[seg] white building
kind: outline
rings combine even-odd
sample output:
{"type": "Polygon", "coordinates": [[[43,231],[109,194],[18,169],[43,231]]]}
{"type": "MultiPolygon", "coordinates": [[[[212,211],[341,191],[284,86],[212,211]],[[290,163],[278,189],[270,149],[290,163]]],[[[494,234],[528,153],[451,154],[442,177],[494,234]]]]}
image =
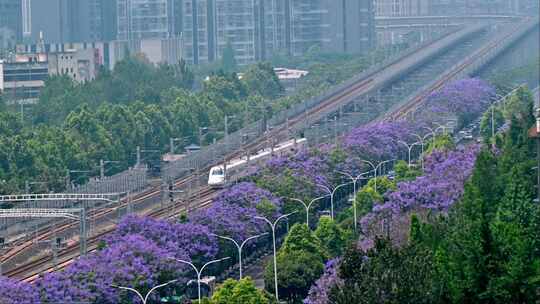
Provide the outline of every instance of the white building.
{"type": "Polygon", "coordinates": [[[98,49],[84,49],[78,50],[74,49],[70,49],[63,52],[51,53],[48,54],[49,66],[49,75],[67,75],[77,82],[84,82],[93,80],[96,77],[99,66],[102,61],[99,54],[98,49]]]}
{"type": "MultiPolygon", "coordinates": [[[[95,42],[85,43],[43,44],[43,48],[47,54],[52,54],[76,51],[86,51],[81,54],[93,54],[94,62],[97,66],[104,66],[112,70],[118,61],[125,59],[127,55],[141,54],[154,64],[166,63],[169,64],[177,64],[183,57],[183,48],[181,38],[176,37],[167,39],[148,39],[128,41],[95,42]]],[[[36,52],[41,46],[34,44],[22,44],[17,46],[17,53],[29,53],[36,52]]]]}
{"type": "Polygon", "coordinates": [[[0,61],[0,89],[7,100],[22,100],[31,102],[37,100],[39,93],[45,82],[49,74],[48,62],[46,54],[37,54],[21,55],[17,54],[11,61],[0,61]]]}

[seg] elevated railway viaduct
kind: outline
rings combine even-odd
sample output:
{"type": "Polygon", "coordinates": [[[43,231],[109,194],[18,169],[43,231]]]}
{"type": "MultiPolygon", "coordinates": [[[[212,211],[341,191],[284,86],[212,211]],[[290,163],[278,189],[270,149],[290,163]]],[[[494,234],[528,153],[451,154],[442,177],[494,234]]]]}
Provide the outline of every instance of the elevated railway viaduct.
{"type": "MultiPolygon", "coordinates": [[[[95,228],[88,240],[89,251],[95,249],[99,238],[111,231],[118,216],[130,212],[163,218],[194,209],[206,207],[217,193],[205,186],[193,187],[205,180],[209,167],[226,159],[237,157],[291,137],[302,132],[313,139],[318,137],[317,133],[331,125],[341,130],[374,120],[391,120],[405,118],[417,109],[428,94],[450,80],[471,75],[481,67],[496,59],[498,55],[528,34],[534,28],[538,26],[538,20],[525,19],[509,23],[497,29],[482,24],[463,27],[432,41],[428,41],[358,75],[318,97],[308,100],[276,115],[268,123],[257,122],[200,151],[168,165],[163,170],[162,179],[174,181],[175,190],[185,191],[185,195],[170,204],[163,204],[164,191],[158,186],[149,186],[146,190],[105,205],[88,210],[88,220],[95,228]],[[329,116],[334,118],[333,123],[328,123],[329,116]]],[[[50,239],[54,235],[69,239],[67,246],[56,253],[59,268],[67,265],[79,255],[78,234],[79,229],[76,223],[57,221],[54,233],[49,225],[41,228],[34,235],[16,241],[4,252],[0,261],[7,276],[32,281],[38,273],[53,270],[51,253],[36,248],[34,241],[50,239]]]]}

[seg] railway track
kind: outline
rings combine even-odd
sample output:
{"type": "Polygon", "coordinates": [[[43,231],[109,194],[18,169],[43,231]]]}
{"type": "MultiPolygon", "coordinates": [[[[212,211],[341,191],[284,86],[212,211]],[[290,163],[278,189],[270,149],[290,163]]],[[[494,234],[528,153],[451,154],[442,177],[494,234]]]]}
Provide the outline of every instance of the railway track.
{"type": "Polygon", "coordinates": [[[455,68],[428,88],[406,103],[395,112],[385,116],[382,120],[387,121],[393,121],[403,119],[418,109],[427,99],[430,94],[435,91],[442,88],[445,84],[453,79],[472,65],[478,60],[489,53],[491,49],[495,48],[514,35],[514,33],[518,31],[523,24],[518,23],[501,38],[489,43],[469,57],[455,68]]]}
{"type": "MultiPolygon", "coordinates": [[[[264,148],[269,138],[276,138],[284,135],[288,135],[288,128],[303,123],[306,118],[331,109],[338,103],[342,102],[344,99],[353,97],[361,92],[369,89],[374,79],[367,79],[353,85],[350,89],[331,97],[327,102],[317,106],[289,121],[287,125],[276,128],[266,133],[265,136],[254,142],[226,158],[228,160],[241,156],[244,150],[253,150],[264,148]]],[[[43,270],[43,266],[51,263],[52,258],[49,254],[35,260],[5,272],[4,275],[9,277],[21,279],[27,281],[33,281],[38,275],[38,273],[54,271],[53,265],[43,270]]],[[[116,212],[120,208],[125,208],[128,203],[135,205],[148,199],[157,197],[161,195],[161,190],[158,186],[135,196],[131,202],[126,199],[122,200],[119,206],[112,208],[93,210],[89,216],[88,220],[92,221],[96,221],[116,212]]],[[[66,223],[58,227],[47,227],[42,229],[37,239],[38,242],[49,239],[54,235],[64,232],[70,229],[77,229],[77,223],[66,223]]],[[[75,241],[59,252],[58,257],[60,264],[65,266],[69,265],[70,261],[78,257],[79,242],[75,241]]],[[[175,201],[175,207],[169,207],[161,208],[144,215],[159,218],[167,217],[168,214],[185,210],[178,207],[178,202],[183,202],[183,200],[175,201]]],[[[2,264],[35,244],[36,240],[29,240],[12,249],[2,258],[2,264]]],[[[91,237],[87,241],[87,245],[90,251],[94,250],[100,238],[113,231],[115,227],[112,227],[91,237]]],[[[216,191],[204,186],[201,190],[189,199],[205,198],[214,196],[216,191]]],[[[201,175],[191,175],[174,182],[175,188],[179,188],[191,182],[195,179],[201,178],[201,175]]],[[[202,208],[207,206],[212,202],[206,198],[194,204],[194,209],[202,208]]],[[[208,166],[201,171],[205,172],[209,170],[211,166],[208,166]]]]}
{"type": "MultiPolygon", "coordinates": [[[[38,277],[40,273],[45,273],[63,269],[70,264],[79,256],[79,242],[75,242],[58,252],[58,266],[51,265],[51,256],[44,256],[3,274],[9,277],[17,278],[28,282],[32,282],[38,277]]],[[[187,211],[185,201],[181,200],[176,200],[174,205],[148,212],[143,215],[158,218],[172,218],[171,213],[187,211]]],[[[196,204],[194,209],[204,208],[211,204],[215,191],[207,187],[194,194],[194,196],[200,196],[201,200],[196,204]]],[[[89,253],[96,250],[100,240],[115,229],[113,225],[91,237],[87,241],[89,253]]]]}
{"type": "MultiPolygon", "coordinates": [[[[376,85],[376,74],[369,78],[358,81],[347,88],[331,96],[324,102],[289,120],[287,124],[283,124],[266,132],[264,136],[246,145],[224,158],[225,162],[241,156],[247,151],[260,149],[265,147],[269,139],[275,139],[288,136],[289,128],[301,125],[310,118],[322,115],[349,101],[356,96],[366,93],[376,85]]],[[[50,266],[52,258],[47,255],[5,272],[5,276],[21,279],[27,281],[33,281],[40,273],[53,271],[54,267],[50,266]]],[[[138,205],[161,196],[161,187],[154,187],[133,197],[131,201],[127,199],[121,200],[118,206],[112,208],[92,210],[89,216],[90,220],[97,221],[108,216],[122,208],[126,208],[128,204],[138,205]]],[[[158,218],[170,218],[172,214],[186,210],[185,200],[176,200],[172,206],[154,209],[141,214],[158,218]]],[[[58,252],[59,269],[69,265],[78,255],[79,245],[77,240],[58,252]]],[[[195,201],[193,209],[203,208],[209,205],[216,191],[204,186],[188,199],[195,201]]],[[[63,223],[59,228],[46,227],[40,230],[37,241],[49,239],[52,235],[78,228],[76,223],[63,223]]],[[[2,263],[11,259],[33,246],[35,240],[27,240],[19,244],[2,257],[2,263]]],[[[419,97],[414,99],[406,105],[394,111],[390,115],[393,119],[405,116],[422,102],[423,98],[419,97]]],[[[199,171],[203,174],[188,176],[174,181],[174,187],[179,189],[203,177],[212,165],[209,165],[199,171]]],[[[94,251],[100,238],[114,230],[114,224],[110,227],[88,239],[88,245],[89,251],[94,251]]],[[[435,89],[442,86],[450,77],[441,80],[436,84],[435,89]]]]}

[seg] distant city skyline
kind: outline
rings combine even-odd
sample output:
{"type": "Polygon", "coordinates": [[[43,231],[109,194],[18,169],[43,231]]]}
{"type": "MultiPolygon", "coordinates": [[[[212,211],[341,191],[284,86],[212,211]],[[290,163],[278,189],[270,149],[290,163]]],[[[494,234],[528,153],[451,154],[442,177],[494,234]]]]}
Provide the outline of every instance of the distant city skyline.
{"type": "Polygon", "coordinates": [[[375,16],[405,17],[410,16],[470,14],[490,13],[495,14],[530,13],[535,5],[535,0],[412,0],[377,0],[369,1],[347,0],[0,0],[0,49],[13,49],[15,42],[31,44],[37,43],[41,36],[47,44],[110,42],[115,41],[137,41],[147,39],[179,39],[182,57],[193,64],[214,62],[219,59],[227,45],[232,45],[238,64],[244,64],[260,60],[266,60],[277,54],[299,57],[314,47],[329,52],[354,53],[364,53],[376,46],[375,16]]]}

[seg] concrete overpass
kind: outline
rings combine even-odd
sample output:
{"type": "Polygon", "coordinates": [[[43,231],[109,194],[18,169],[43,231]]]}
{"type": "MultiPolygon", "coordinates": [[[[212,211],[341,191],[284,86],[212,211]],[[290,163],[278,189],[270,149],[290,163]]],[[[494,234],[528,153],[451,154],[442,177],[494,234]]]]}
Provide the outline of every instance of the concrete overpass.
{"type": "Polygon", "coordinates": [[[377,44],[380,46],[403,43],[414,41],[423,41],[437,35],[451,27],[457,27],[475,24],[513,23],[523,20],[527,16],[507,15],[484,15],[454,16],[419,16],[397,17],[375,17],[375,22],[377,37],[377,44]]]}
{"type": "Polygon", "coordinates": [[[380,17],[382,16],[375,17],[375,24],[378,29],[391,28],[406,28],[426,26],[438,26],[461,25],[475,23],[508,22],[517,22],[526,16],[506,15],[472,15],[470,16],[421,16],[399,17],[380,17]]]}

